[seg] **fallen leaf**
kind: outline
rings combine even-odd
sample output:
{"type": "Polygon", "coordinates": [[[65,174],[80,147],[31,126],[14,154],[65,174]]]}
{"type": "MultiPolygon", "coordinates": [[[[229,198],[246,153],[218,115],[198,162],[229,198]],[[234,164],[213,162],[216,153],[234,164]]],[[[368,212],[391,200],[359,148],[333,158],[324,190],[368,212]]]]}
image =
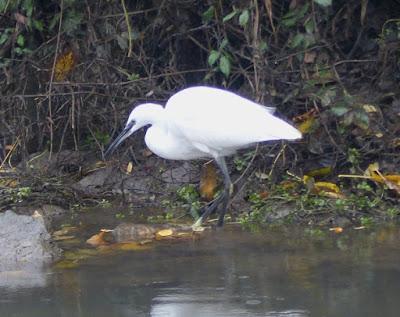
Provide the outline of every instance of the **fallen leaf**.
{"type": "Polygon", "coordinates": [[[131,174],[133,170],[133,163],[131,162],[129,162],[127,166],[126,171],[127,174],[131,174]]]}
{"type": "Polygon", "coordinates": [[[309,64],[315,63],[314,62],[317,55],[316,52],[311,52],[307,51],[306,53],[305,51],[304,58],[304,63],[309,64]]]}
{"type": "Polygon", "coordinates": [[[72,71],[77,61],[77,57],[76,56],[72,50],[67,50],[66,52],[58,56],[55,66],[55,80],[57,81],[61,81],[65,79],[72,71]]]}
{"type": "Polygon", "coordinates": [[[203,165],[200,178],[200,190],[199,188],[200,195],[203,199],[207,201],[211,201],[213,199],[216,192],[217,186],[217,176],[215,168],[213,164],[212,163],[208,163],[203,165]]]}
{"type": "Polygon", "coordinates": [[[365,104],[362,106],[365,112],[369,113],[373,113],[378,112],[375,106],[374,106],[370,104],[365,104]]]}
{"type": "Polygon", "coordinates": [[[342,233],[344,229],[341,227],[332,227],[334,228],[329,228],[329,231],[332,231],[336,233],[336,234],[341,233],[342,233]]]}
{"type": "Polygon", "coordinates": [[[319,195],[324,196],[329,198],[338,199],[344,198],[344,194],[340,191],[339,187],[335,184],[330,182],[315,182],[314,187],[314,191],[319,195]]]}
{"type": "Polygon", "coordinates": [[[108,245],[109,243],[106,238],[107,234],[110,234],[106,231],[102,231],[97,234],[94,235],[87,240],[86,243],[95,247],[102,245],[108,245]]]}
{"type": "Polygon", "coordinates": [[[311,177],[324,176],[328,175],[332,173],[332,167],[330,166],[325,166],[327,167],[318,168],[307,172],[306,175],[310,176],[311,177]]]}
{"type": "Polygon", "coordinates": [[[311,117],[302,122],[297,126],[297,129],[303,134],[305,134],[309,132],[313,126],[315,121],[315,118],[313,117],[311,117]]]}
{"type": "Polygon", "coordinates": [[[142,153],[143,156],[146,157],[146,158],[151,156],[152,154],[153,156],[153,152],[152,152],[148,149],[144,149],[142,153]]]}
{"type": "Polygon", "coordinates": [[[263,180],[269,179],[269,175],[266,173],[262,173],[264,172],[257,171],[255,174],[255,175],[258,179],[263,180]]]}
{"type": "Polygon", "coordinates": [[[302,132],[304,134],[308,133],[312,128],[316,119],[317,113],[316,109],[311,109],[311,110],[305,113],[294,118],[293,121],[297,123],[297,127],[301,133],[302,132]]]}
{"type": "Polygon", "coordinates": [[[171,229],[164,229],[162,230],[161,230],[157,232],[156,233],[156,237],[165,238],[163,237],[168,237],[173,235],[173,230],[171,229]]]}

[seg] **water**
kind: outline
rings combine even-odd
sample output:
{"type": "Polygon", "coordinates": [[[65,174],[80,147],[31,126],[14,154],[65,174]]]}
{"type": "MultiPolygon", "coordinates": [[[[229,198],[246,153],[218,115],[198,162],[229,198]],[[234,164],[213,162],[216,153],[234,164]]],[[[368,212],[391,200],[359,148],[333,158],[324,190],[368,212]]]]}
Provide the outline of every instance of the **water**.
{"type": "Polygon", "coordinates": [[[323,238],[289,229],[284,232],[275,230],[261,233],[250,233],[226,228],[221,232],[214,232],[199,240],[170,243],[157,243],[147,250],[124,252],[92,258],[75,269],[35,268],[12,270],[0,273],[0,316],[27,316],[31,317],[62,316],[172,316],[280,316],[291,317],[314,316],[400,316],[400,230],[397,226],[356,231],[351,229],[342,234],[326,233],[323,238]]]}

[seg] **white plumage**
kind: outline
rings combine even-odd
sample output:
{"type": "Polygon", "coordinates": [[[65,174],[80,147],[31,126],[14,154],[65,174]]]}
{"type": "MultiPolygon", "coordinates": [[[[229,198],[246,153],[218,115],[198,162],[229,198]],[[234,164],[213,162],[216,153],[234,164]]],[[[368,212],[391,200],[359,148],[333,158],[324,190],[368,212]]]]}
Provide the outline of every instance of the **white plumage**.
{"type": "MultiPolygon", "coordinates": [[[[145,136],[145,141],[150,150],[162,158],[176,160],[188,160],[202,158],[214,158],[224,175],[225,183],[225,192],[209,206],[201,218],[195,223],[198,225],[214,210],[222,203],[225,209],[228,201],[232,186],[225,162],[224,157],[233,154],[236,150],[248,147],[258,142],[283,139],[292,140],[301,138],[301,133],[289,124],[273,115],[273,109],[265,107],[225,90],[208,87],[200,86],[185,89],[173,95],[168,101],[165,108],[157,104],[149,103],[140,105],[133,109],[129,117],[125,128],[106,151],[106,155],[111,152],[127,137],[142,127],[151,125],[145,136]]],[[[218,225],[222,225],[225,211],[221,210],[218,225]]]]}

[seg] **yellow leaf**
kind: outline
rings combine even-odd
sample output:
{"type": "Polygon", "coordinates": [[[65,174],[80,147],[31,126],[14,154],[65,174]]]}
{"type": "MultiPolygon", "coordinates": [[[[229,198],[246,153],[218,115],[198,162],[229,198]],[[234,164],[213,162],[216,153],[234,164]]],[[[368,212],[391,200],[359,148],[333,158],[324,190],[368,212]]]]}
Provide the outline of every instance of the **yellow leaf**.
{"type": "Polygon", "coordinates": [[[95,235],[94,235],[87,240],[86,243],[88,243],[88,244],[96,247],[101,245],[105,245],[109,244],[109,243],[106,238],[107,234],[109,234],[109,233],[105,231],[102,231],[95,235]]]}
{"type": "Polygon", "coordinates": [[[332,227],[334,228],[330,228],[329,231],[332,231],[338,234],[338,233],[342,233],[344,229],[341,227],[332,227]]]}
{"type": "Polygon", "coordinates": [[[370,104],[364,104],[363,107],[364,111],[368,113],[372,113],[377,112],[377,111],[376,107],[370,104]]]}
{"type": "Polygon", "coordinates": [[[129,162],[127,166],[126,171],[127,174],[131,174],[133,170],[133,163],[131,162],[129,162]]]}
{"type": "Polygon", "coordinates": [[[211,201],[214,197],[216,191],[217,185],[217,177],[215,168],[213,164],[211,163],[206,163],[208,164],[204,164],[201,172],[200,183],[200,196],[207,201],[211,201]]]}
{"type": "Polygon", "coordinates": [[[365,172],[364,171],[364,175],[368,176],[372,176],[376,175],[377,171],[379,171],[379,163],[377,162],[376,162],[369,164],[369,165],[365,172]]]}
{"type": "Polygon", "coordinates": [[[165,237],[172,236],[173,234],[173,230],[171,229],[165,229],[158,231],[156,234],[156,236],[161,237],[165,237]]]}
{"type": "Polygon", "coordinates": [[[330,182],[315,182],[314,187],[319,190],[323,190],[332,192],[339,193],[340,191],[339,187],[335,184],[330,182]]]}
{"type": "Polygon", "coordinates": [[[315,122],[315,118],[313,117],[309,117],[304,121],[300,123],[297,127],[299,131],[303,134],[305,134],[309,132],[313,126],[314,122],[315,122]]]}
{"type": "Polygon", "coordinates": [[[65,79],[67,75],[71,72],[74,67],[76,63],[76,57],[73,51],[69,50],[64,53],[58,56],[55,66],[55,80],[57,81],[61,81],[65,79]]]}
{"type": "Polygon", "coordinates": [[[330,166],[326,166],[328,167],[324,167],[312,170],[307,172],[306,175],[311,176],[309,177],[324,176],[331,174],[332,172],[332,167],[330,166]]]}
{"type": "Polygon", "coordinates": [[[314,188],[313,190],[319,195],[335,199],[343,198],[344,196],[340,191],[339,187],[335,184],[330,182],[315,182],[314,184],[314,188]]]}

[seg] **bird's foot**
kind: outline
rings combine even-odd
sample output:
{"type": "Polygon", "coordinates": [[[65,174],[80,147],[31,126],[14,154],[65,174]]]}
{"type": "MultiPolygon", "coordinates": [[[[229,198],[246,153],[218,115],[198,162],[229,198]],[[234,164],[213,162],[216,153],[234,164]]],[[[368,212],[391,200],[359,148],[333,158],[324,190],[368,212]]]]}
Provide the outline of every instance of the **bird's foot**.
{"type": "Polygon", "coordinates": [[[203,221],[204,221],[203,216],[200,216],[191,227],[192,227],[192,230],[196,232],[201,231],[205,230],[204,229],[203,225],[202,227],[203,221]]]}

